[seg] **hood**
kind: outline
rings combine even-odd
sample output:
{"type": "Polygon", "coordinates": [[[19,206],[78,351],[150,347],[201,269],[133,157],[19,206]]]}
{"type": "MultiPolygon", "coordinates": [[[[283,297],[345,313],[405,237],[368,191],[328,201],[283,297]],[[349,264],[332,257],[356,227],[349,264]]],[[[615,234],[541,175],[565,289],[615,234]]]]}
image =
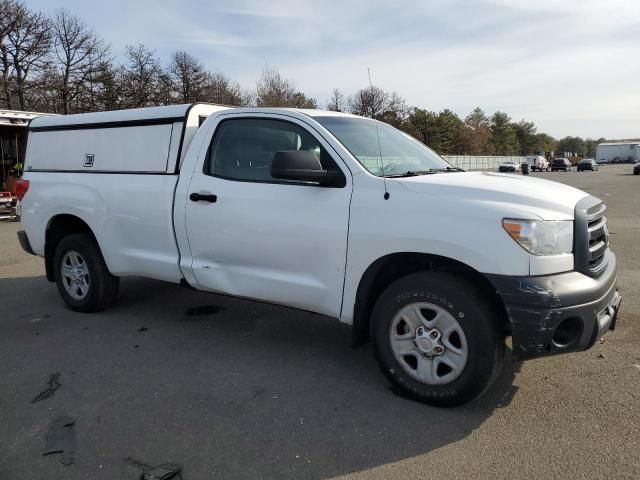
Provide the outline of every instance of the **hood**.
{"type": "Polygon", "coordinates": [[[527,212],[546,220],[554,220],[573,219],[575,205],[581,199],[589,195],[584,191],[556,182],[522,175],[504,174],[489,172],[461,172],[459,173],[444,173],[403,178],[399,180],[403,186],[412,192],[440,197],[447,197],[460,201],[508,204],[518,212],[527,212]]]}

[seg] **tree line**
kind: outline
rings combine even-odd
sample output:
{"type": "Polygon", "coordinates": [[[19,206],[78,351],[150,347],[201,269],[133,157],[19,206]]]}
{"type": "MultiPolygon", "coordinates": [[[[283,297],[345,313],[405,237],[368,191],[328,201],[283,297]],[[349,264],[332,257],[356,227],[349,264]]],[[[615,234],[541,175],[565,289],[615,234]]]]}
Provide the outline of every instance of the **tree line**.
{"type": "Polygon", "coordinates": [[[298,90],[294,82],[284,77],[275,67],[265,66],[253,89],[248,89],[220,71],[210,71],[194,56],[183,50],[174,51],[168,62],[163,63],[153,50],[142,44],[127,45],[120,61],[116,61],[112,47],[88,25],[68,10],[60,9],[50,16],[30,9],[20,0],[0,0],[0,108],[65,114],[166,105],[179,103],[206,102],[236,106],[319,108],[348,112],[385,121],[408,133],[442,154],[495,155],[523,155],[550,152],[572,152],[581,156],[594,156],[598,140],[567,137],[557,140],[545,133],[538,132],[535,124],[527,120],[513,121],[507,113],[499,111],[489,115],[477,107],[463,119],[449,109],[438,112],[410,105],[396,92],[388,92],[376,86],[367,86],[348,96],[337,88],[332,91],[327,102],[322,104],[298,90]]]}

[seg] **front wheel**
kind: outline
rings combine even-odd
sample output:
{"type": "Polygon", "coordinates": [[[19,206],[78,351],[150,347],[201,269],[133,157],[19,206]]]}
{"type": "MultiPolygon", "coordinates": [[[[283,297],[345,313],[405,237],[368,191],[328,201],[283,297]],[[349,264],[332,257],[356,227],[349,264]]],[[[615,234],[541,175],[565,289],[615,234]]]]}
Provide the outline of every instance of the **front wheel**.
{"type": "Polygon", "coordinates": [[[55,273],[57,288],[66,304],[74,310],[87,313],[103,310],[115,302],[119,286],[119,278],[112,275],[108,269],[98,246],[93,237],[87,234],[74,234],[63,238],[58,245],[54,257],[55,273]]]}
{"type": "Polygon", "coordinates": [[[436,272],[421,272],[404,277],[391,284],[378,299],[372,315],[372,336],[377,360],[385,376],[404,395],[432,405],[447,407],[461,405],[474,399],[487,389],[500,371],[504,355],[505,346],[498,315],[487,301],[485,296],[473,283],[452,274],[436,272]]]}

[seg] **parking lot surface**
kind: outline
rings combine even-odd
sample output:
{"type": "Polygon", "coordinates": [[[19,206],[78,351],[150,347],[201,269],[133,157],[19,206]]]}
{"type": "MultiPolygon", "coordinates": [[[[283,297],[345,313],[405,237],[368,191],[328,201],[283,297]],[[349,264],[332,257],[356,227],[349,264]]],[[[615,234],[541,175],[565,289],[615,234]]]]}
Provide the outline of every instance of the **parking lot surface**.
{"type": "Polygon", "coordinates": [[[50,479],[139,479],[144,470],[167,462],[183,465],[183,479],[272,478],[449,478],[534,479],[640,478],[640,177],[631,175],[632,167],[610,165],[597,172],[540,173],[532,174],[579,187],[606,201],[612,246],[619,259],[619,288],[624,298],[617,328],[589,351],[519,363],[508,358],[500,378],[488,393],[471,404],[453,409],[436,409],[394,395],[374,361],[370,347],[350,350],[350,327],[329,318],[275,306],[192,291],[174,285],[138,278],[123,278],[119,303],[112,310],[87,316],[65,308],[53,284],[46,282],[42,260],[22,252],[16,239],[17,223],[0,223],[0,480],[50,479]],[[71,465],[62,465],[60,455],[42,456],[50,424],[62,415],[73,418],[76,443],[71,465]]]}

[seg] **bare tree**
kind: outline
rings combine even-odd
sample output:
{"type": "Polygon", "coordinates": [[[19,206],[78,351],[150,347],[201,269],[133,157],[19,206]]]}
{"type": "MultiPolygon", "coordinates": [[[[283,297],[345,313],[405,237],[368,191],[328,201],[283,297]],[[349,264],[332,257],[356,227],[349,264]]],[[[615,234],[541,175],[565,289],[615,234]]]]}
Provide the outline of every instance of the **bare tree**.
{"type": "Polygon", "coordinates": [[[37,12],[31,12],[23,3],[10,1],[6,7],[10,26],[3,40],[3,50],[6,49],[6,56],[11,64],[11,80],[15,85],[15,93],[17,97],[19,109],[27,109],[27,92],[36,85],[30,81],[30,77],[36,71],[44,66],[51,47],[51,22],[44,14],[37,12]]]}
{"type": "Polygon", "coordinates": [[[121,73],[122,79],[122,93],[124,106],[132,108],[136,108],[156,105],[160,103],[159,97],[164,86],[162,79],[162,68],[159,59],[155,56],[155,52],[146,48],[143,44],[139,44],[134,46],[129,44],[126,48],[127,63],[123,66],[121,73]]]}
{"type": "Polygon", "coordinates": [[[344,95],[338,88],[334,88],[332,92],[331,96],[327,104],[327,109],[331,111],[335,111],[340,112],[344,111],[346,106],[346,100],[344,95]]]}
{"type": "Polygon", "coordinates": [[[184,51],[177,51],[173,54],[169,69],[169,73],[174,92],[178,101],[188,103],[202,100],[204,94],[204,90],[208,75],[203,65],[193,56],[184,51]]]}
{"type": "Polygon", "coordinates": [[[122,108],[122,71],[121,67],[114,66],[111,62],[106,61],[99,65],[95,73],[94,82],[92,83],[94,86],[92,93],[95,97],[94,104],[97,110],[114,110],[122,108]]]}
{"type": "Polygon", "coordinates": [[[109,47],[80,19],[63,8],[56,12],[53,27],[53,51],[60,73],[58,85],[63,114],[71,113],[73,103],[82,92],[92,88],[89,84],[94,78],[99,68],[108,57],[109,47]]]}
{"type": "Polygon", "coordinates": [[[371,86],[360,90],[348,99],[348,106],[351,112],[358,115],[374,118],[391,115],[399,117],[406,117],[407,110],[406,101],[395,92],[390,94],[377,86],[371,86]]]}
{"type": "Polygon", "coordinates": [[[204,100],[210,102],[224,105],[241,106],[246,106],[249,102],[248,94],[243,91],[238,82],[232,80],[225,74],[218,72],[208,74],[204,94],[204,100]]]}
{"type": "Polygon", "coordinates": [[[317,108],[317,103],[315,99],[306,96],[301,92],[297,91],[295,85],[292,81],[285,79],[276,68],[266,65],[263,69],[262,74],[256,85],[256,102],[258,107],[284,107],[307,108],[317,108]]]}
{"type": "Polygon", "coordinates": [[[317,109],[318,105],[316,99],[311,97],[307,97],[306,95],[301,92],[296,92],[291,99],[290,103],[288,106],[296,108],[309,109],[317,109]]]}
{"type": "Polygon", "coordinates": [[[14,16],[13,12],[15,11],[16,7],[15,3],[10,0],[0,0],[0,64],[2,79],[2,93],[4,97],[4,104],[7,108],[12,109],[13,105],[11,92],[10,79],[12,71],[12,65],[9,58],[9,50],[7,42],[7,37],[13,26],[14,16]]]}
{"type": "Polygon", "coordinates": [[[260,78],[257,82],[256,87],[256,102],[258,107],[280,107],[289,106],[295,93],[295,85],[290,81],[284,78],[276,68],[265,65],[260,78]]]}
{"type": "Polygon", "coordinates": [[[82,111],[96,111],[115,110],[123,107],[122,96],[122,76],[120,73],[121,67],[114,67],[110,60],[106,59],[95,64],[89,73],[85,87],[77,103],[76,108],[82,111]]]}

